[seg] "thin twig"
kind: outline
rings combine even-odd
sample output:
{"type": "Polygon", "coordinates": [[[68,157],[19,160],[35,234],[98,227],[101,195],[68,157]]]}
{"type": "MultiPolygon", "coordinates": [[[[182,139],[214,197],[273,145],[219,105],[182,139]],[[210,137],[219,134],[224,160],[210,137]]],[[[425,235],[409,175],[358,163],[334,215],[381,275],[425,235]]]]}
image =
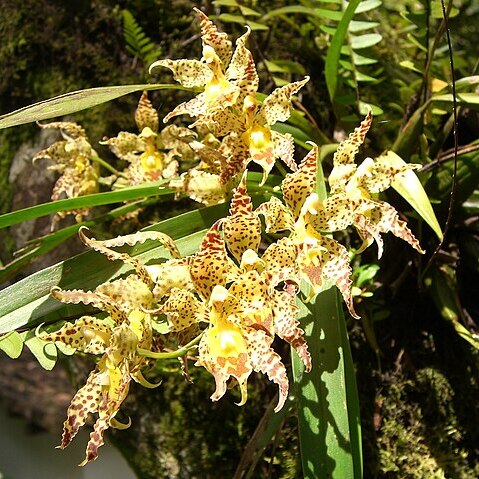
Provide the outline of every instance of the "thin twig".
{"type": "Polygon", "coordinates": [[[433,263],[444,243],[451,224],[455,202],[456,192],[457,157],[458,155],[457,109],[456,88],[455,80],[454,63],[448,18],[448,12],[450,12],[452,5],[452,0],[449,1],[447,13],[444,0],[441,0],[443,18],[445,26],[449,57],[452,84],[453,106],[453,115],[454,121],[453,126],[454,148],[454,164],[452,178],[452,185],[451,189],[448,214],[444,228],[443,237],[434,251],[422,273],[421,278],[423,278],[433,263]]]}

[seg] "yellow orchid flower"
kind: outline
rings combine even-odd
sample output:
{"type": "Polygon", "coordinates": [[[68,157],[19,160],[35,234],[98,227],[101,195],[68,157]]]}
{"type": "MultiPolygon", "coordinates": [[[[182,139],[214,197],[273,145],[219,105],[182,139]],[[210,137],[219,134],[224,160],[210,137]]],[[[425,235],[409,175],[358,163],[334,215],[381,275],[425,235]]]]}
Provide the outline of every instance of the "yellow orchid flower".
{"type": "Polygon", "coordinates": [[[294,149],[293,137],[289,134],[280,134],[270,128],[278,121],[285,121],[289,118],[292,108],[291,98],[296,93],[310,80],[308,76],[304,80],[288,84],[276,89],[261,104],[254,95],[246,95],[241,109],[226,108],[212,112],[199,118],[192,126],[207,125],[216,136],[220,137],[226,135],[218,151],[223,157],[223,165],[222,177],[231,178],[244,171],[251,160],[262,167],[264,174],[261,184],[263,184],[277,159],[281,159],[292,171],[296,170],[297,166],[293,159],[294,149]]]}
{"type": "Polygon", "coordinates": [[[225,33],[219,33],[216,27],[203,12],[194,8],[200,19],[203,49],[201,60],[160,60],[150,65],[150,71],[159,66],[169,68],[173,73],[175,80],[185,87],[189,88],[202,87],[204,91],[191,100],[179,105],[163,119],[166,122],[177,115],[188,114],[193,117],[202,116],[218,108],[224,108],[243,101],[245,95],[256,92],[258,85],[258,78],[251,53],[246,47],[246,42],[250,33],[249,28],[246,33],[237,40],[235,52],[232,51],[232,44],[225,33]]]}
{"type": "Polygon", "coordinates": [[[296,259],[301,277],[311,286],[310,301],[321,289],[325,283],[332,283],[336,285],[342,294],[350,312],[353,317],[358,317],[354,309],[351,291],[351,267],[349,263],[349,256],[346,248],[332,238],[322,235],[316,228],[316,217],[321,204],[315,192],[318,149],[315,144],[313,149],[308,153],[301,163],[297,171],[286,176],[282,184],[282,189],[285,205],[279,200],[274,198],[256,208],[256,214],[264,214],[267,232],[275,232],[288,230],[292,233],[289,238],[284,239],[290,249],[296,248],[296,259]]]}
{"type": "Polygon", "coordinates": [[[422,167],[416,164],[398,164],[394,162],[385,154],[375,160],[367,157],[358,167],[355,162],[355,157],[372,123],[372,112],[370,111],[360,125],[339,146],[333,158],[333,169],[329,177],[331,196],[318,209],[318,214],[315,220],[315,226],[324,231],[335,231],[343,229],[350,225],[354,225],[364,242],[357,252],[362,252],[375,240],[378,246],[378,256],[381,257],[383,250],[383,243],[381,233],[391,232],[396,236],[406,241],[420,253],[424,253],[417,240],[407,226],[405,222],[399,219],[398,213],[391,205],[372,196],[390,187],[397,177],[407,171],[422,167]]]}
{"type": "Polygon", "coordinates": [[[177,176],[179,164],[178,159],[182,161],[193,161],[195,154],[188,144],[194,134],[191,130],[173,125],[168,126],[159,132],[159,121],[158,114],[149,100],[145,90],[141,97],[135,113],[135,120],[140,133],[121,132],[115,137],[103,140],[101,143],[109,146],[111,150],[117,157],[130,163],[123,173],[126,178],[120,178],[114,183],[115,188],[144,183],[177,176]]]}
{"type": "MultiPolygon", "coordinates": [[[[64,139],[56,142],[49,147],[34,155],[33,162],[45,157],[55,163],[47,168],[58,172],[62,174],[55,183],[51,197],[53,202],[63,198],[73,198],[99,192],[99,169],[98,164],[92,160],[97,154],[90,144],[83,128],[79,124],[68,122],[54,122],[48,124],[40,125],[41,128],[56,128],[60,130],[64,139]]],[[[65,211],[56,213],[52,220],[52,231],[59,221],[69,215],[74,214],[77,222],[81,222],[83,218],[90,212],[90,208],[65,211]]]]}

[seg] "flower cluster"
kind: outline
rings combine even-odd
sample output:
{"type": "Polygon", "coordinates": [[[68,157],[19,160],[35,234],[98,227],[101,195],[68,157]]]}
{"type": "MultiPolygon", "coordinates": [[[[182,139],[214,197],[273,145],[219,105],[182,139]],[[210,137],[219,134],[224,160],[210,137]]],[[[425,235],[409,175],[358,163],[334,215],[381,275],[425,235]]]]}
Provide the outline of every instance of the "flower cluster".
{"type": "MultiPolygon", "coordinates": [[[[56,128],[60,130],[63,138],[35,155],[33,162],[43,158],[48,159],[54,163],[47,168],[61,173],[54,186],[51,198],[53,202],[63,198],[72,198],[95,193],[99,191],[99,166],[94,160],[97,154],[90,144],[84,129],[80,125],[70,122],[54,122],[48,124],[40,125],[41,128],[56,128]]],[[[76,210],[56,213],[52,221],[52,230],[56,228],[57,223],[67,215],[74,214],[77,222],[81,221],[83,217],[89,213],[89,207],[76,210]]]]}
{"type": "Polygon", "coordinates": [[[317,194],[318,147],[314,145],[298,166],[293,159],[293,137],[272,131],[271,126],[288,118],[292,108],[291,98],[309,79],[293,82],[275,90],[261,103],[257,97],[258,78],[251,53],[246,47],[249,30],[237,40],[234,52],[231,43],[201,11],[195,9],[201,20],[203,51],[201,60],[160,60],[151,67],[168,67],[183,86],[204,89],[194,98],[176,107],[164,120],[186,113],[195,118],[194,126],[204,133],[200,142],[189,129],[170,126],[159,132],[159,118],[144,92],[136,113],[139,135],[124,132],[106,142],[118,157],[130,163],[126,175],[130,184],[178,175],[178,162],[199,158],[200,164],[170,181],[172,187],[206,204],[225,201],[229,191],[233,189],[228,216],[218,219],[206,233],[196,253],[182,258],[172,239],[162,233],[142,232],[106,241],[90,240],[81,229],[80,236],[85,244],[113,260],[121,260],[135,269],[128,277],[101,284],[93,291],[53,289],[51,294],[62,302],[92,305],[104,313],[103,317],[84,316],[52,333],[39,333],[45,341],[62,342],[82,352],[98,356],[98,361],[85,386],[77,392],[68,410],[61,447],[66,447],[91,412],[99,414],[87,447],[85,463],[96,458],[103,441],[103,432],[109,427],[125,427],[114,418],[128,392],[131,379],[150,388],[142,373],[154,358],[176,357],[165,345],[174,343],[181,349],[192,343],[199,344],[194,365],[203,367],[212,374],[216,385],[211,400],[217,401],[226,393],[228,382],[239,385],[240,406],[247,401],[248,379],[253,372],[263,373],[278,387],[277,411],[282,408],[288,396],[289,385],[286,367],[275,346],[278,338],[289,344],[297,353],[308,372],[313,364],[303,329],[298,322],[298,295],[303,283],[307,301],[311,301],[323,289],[333,285],[339,289],[352,316],[357,318],[353,302],[350,260],[348,250],[333,237],[333,233],[351,227],[356,229],[362,241],[359,253],[375,240],[382,255],[382,233],[391,232],[422,253],[419,243],[391,205],[373,196],[387,189],[396,178],[416,165],[396,166],[385,156],[376,159],[366,158],[358,167],[355,157],[372,122],[372,113],[338,147],[329,179],[330,195],[322,201],[317,194]],[[292,169],[281,183],[282,200],[275,196],[255,208],[247,190],[247,167],[252,161],[263,167],[263,183],[278,158],[292,169]],[[145,265],[138,259],[111,249],[126,244],[130,245],[147,240],[158,241],[170,251],[172,258],[162,263],[145,265]],[[263,233],[270,234],[268,247],[262,242],[263,233]],[[162,334],[162,341],[155,341],[154,334],[162,334]]]}

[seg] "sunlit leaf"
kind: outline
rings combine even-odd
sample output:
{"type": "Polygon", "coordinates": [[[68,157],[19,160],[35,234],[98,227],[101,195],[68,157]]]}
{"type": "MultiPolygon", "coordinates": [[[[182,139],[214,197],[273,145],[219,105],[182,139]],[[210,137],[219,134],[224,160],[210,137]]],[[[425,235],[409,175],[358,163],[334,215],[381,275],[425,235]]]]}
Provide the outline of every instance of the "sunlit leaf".
{"type": "MultiPolygon", "coordinates": [[[[412,170],[409,170],[397,176],[392,186],[419,214],[433,230],[440,240],[442,238],[442,232],[431,204],[429,198],[416,174],[412,170]]],[[[408,165],[402,158],[392,151],[388,151],[383,157],[387,157],[388,162],[394,166],[399,167],[408,165]]]]}
{"type": "Polygon", "coordinates": [[[113,191],[88,195],[45,203],[26,208],[5,214],[0,216],[0,229],[9,226],[25,221],[45,216],[61,211],[65,211],[88,207],[117,203],[155,196],[159,196],[173,193],[172,189],[160,188],[168,181],[162,180],[157,182],[145,183],[139,186],[135,186],[113,191]]]}
{"type": "Polygon", "coordinates": [[[10,358],[15,359],[19,357],[22,351],[23,347],[23,339],[21,335],[15,331],[6,334],[0,337],[0,350],[4,351],[10,358]]]}
{"type": "Polygon", "coordinates": [[[185,89],[179,85],[161,84],[141,84],[134,85],[99,87],[76,91],[68,93],[30,105],[15,111],[0,116],[0,129],[32,122],[44,120],[75,113],[82,110],[87,109],[137,91],[167,89],[185,89]]]}

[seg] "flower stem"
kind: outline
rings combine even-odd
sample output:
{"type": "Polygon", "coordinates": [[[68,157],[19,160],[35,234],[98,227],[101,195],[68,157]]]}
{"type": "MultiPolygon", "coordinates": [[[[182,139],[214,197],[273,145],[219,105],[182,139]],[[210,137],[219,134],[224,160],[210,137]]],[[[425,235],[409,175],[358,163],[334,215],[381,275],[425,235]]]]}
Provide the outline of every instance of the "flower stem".
{"type": "Polygon", "coordinates": [[[181,348],[175,351],[169,352],[155,352],[139,348],[138,347],[137,353],[141,356],[143,356],[155,359],[172,359],[180,357],[186,355],[188,351],[195,347],[202,337],[202,333],[191,341],[181,348]]]}

